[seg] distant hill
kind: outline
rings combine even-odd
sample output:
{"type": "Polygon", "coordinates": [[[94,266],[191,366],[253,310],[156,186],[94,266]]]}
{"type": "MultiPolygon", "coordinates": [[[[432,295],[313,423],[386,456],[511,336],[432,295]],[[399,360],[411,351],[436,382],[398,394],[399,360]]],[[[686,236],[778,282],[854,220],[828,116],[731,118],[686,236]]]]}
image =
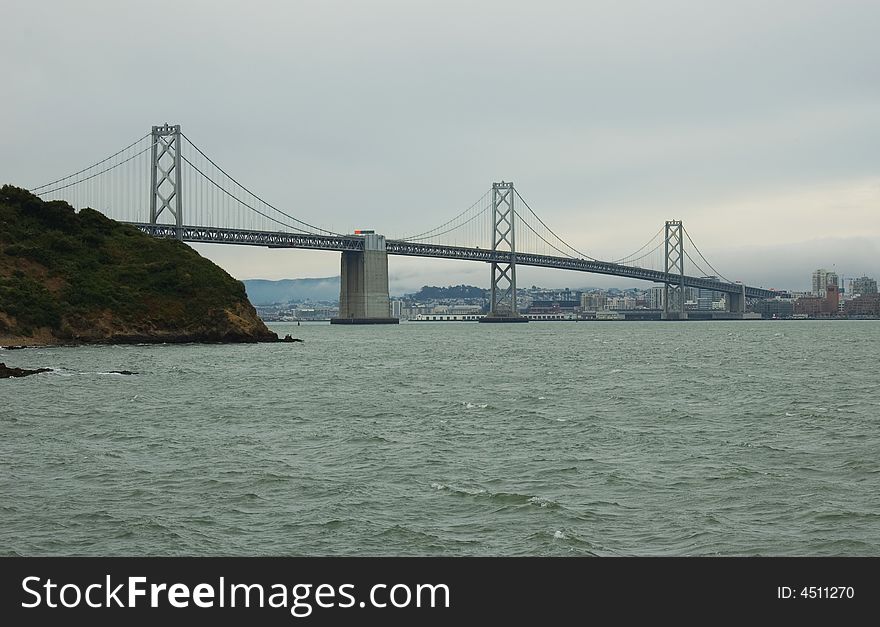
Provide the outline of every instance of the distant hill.
{"type": "Polygon", "coordinates": [[[45,202],[23,189],[7,185],[0,188],[0,344],[25,344],[164,342],[237,342],[277,340],[277,335],[268,330],[248,301],[242,283],[180,241],[153,238],[90,209],[75,210],[64,201],[45,202]]]}
{"type": "Polygon", "coordinates": [[[279,303],[281,304],[295,302],[337,301],[340,293],[340,276],[333,277],[273,280],[251,279],[243,281],[250,301],[255,305],[261,306],[279,303]]]}

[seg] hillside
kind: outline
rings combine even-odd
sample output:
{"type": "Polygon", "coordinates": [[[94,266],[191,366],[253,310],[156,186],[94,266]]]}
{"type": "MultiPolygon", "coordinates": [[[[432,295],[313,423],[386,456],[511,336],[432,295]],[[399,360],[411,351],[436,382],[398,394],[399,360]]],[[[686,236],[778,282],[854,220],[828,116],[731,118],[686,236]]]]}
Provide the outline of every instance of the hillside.
{"type": "Polygon", "coordinates": [[[0,344],[115,343],[148,342],[236,342],[271,341],[278,338],[258,318],[240,282],[181,242],[148,237],[134,228],[116,222],[89,208],[77,212],[63,201],[46,202],[22,189],[7,185],[0,188],[0,344]]]}
{"type": "Polygon", "coordinates": [[[280,303],[302,302],[337,301],[340,293],[340,276],[335,277],[273,280],[257,279],[243,280],[250,301],[255,305],[259,306],[280,303]]]}

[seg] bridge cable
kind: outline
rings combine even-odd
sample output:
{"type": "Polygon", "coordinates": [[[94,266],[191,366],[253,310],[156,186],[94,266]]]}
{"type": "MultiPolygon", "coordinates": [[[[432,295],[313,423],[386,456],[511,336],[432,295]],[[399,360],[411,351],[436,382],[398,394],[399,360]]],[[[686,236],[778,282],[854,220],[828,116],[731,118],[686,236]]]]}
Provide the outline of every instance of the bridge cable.
{"type": "MultiPolygon", "coordinates": [[[[523,225],[537,237],[540,239],[551,248],[562,254],[565,258],[571,258],[571,255],[560,249],[551,243],[536,231],[527,221],[522,218],[518,212],[514,209],[514,212],[517,217],[519,217],[523,225]]],[[[593,261],[599,261],[592,258],[588,258],[593,261]]]]}
{"type": "MultiPolygon", "coordinates": [[[[580,256],[593,261],[601,261],[576,249],[567,243],[545,224],[537,214],[533,211],[529,205],[523,198],[515,188],[514,191],[516,195],[529,211],[538,221],[545,228],[561,243],[575,253],[580,256]]],[[[554,246],[555,250],[560,250],[554,246]]]]}
{"type": "MultiPolygon", "coordinates": [[[[473,220],[473,216],[467,221],[442,233],[433,233],[436,231],[452,223],[470,211],[484,200],[491,190],[483,194],[483,196],[462,212],[446,222],[430,230],[414,235],[401,238],[401,241],[409,241],[421,239],[425,239],[425,236],[436,236],[444,234],[456,229],[473,220]]],[[[482,210],[474,216],[474,217],[479,216],[482,210]]]]}
{"type": "Polygon", "coordinates": [[[38,190],[55,184],[78,175],[100,165],[124,152],[150,136],[153,133],[148,133],[134,142],[110,156],[90,166],[72,174],[28,190],[33,193],[34,193],[38,190]]]}
{"type": "Polygon", "coordinates": [[[714,272],[716,276],[723,279],[729,283],[735,283],[727,278],[715,269],[712,265],[701,252],[685,228],[682,225],[682,229],[683,229],[688,240],[702,259],[709,267],[714,272]]]}
{"type": "MultiPolygon", "coordinates": [[[[218,189],[229,197],[258,214],[282,226],[296,230],[308,235],[317,235],[303,230],[299,227],[291,225],[276,219],[264,213],[238,198],[222,187],[216,182],[190,161],[183,154],[180,158],[189,165],[204,178],[218,189]]],[[[341,236],[334,233],[333,236],[341,236]]]]}
{"type": "MultiPolygon", "coordinates": [[[[412,241],[426,239],[440,236],[454,231],[468,224],[477,218],[481,217],[482,211],[476,213],[466,221],[447,230],[437,233],[433,233],[429,231],[422,234],[430,233],[430,235],[426,237],[418,236],[411,236],[402,240],[403,241],[412,241]]],[[[445,223],[449,225],[449,222],[445,223]]],[[[435,228],[441,228],[440,226],[435,228]]],[[[460,217],[460,215],[456,217],[460,217]]]]}
{"type": "Polygon", "coordinates": [[[658,250],[663,246],[665,242],[662,239],[654,248],[640,256],[641,257],[624,258],[624,260],[620,260],[612,262],[612,263],[620,265],[624,265],[628,263],[633,263],[641,260],[646,258],[654,253],[658,250]]]}
{"type": "MultiPolygon", "coordinates": [[[[703,278],[709,278],[710,274],[702,267],[684,250],[684,255],[703,276],[703,278]]],[[[673,274],[675,273],[670,273],[673,274]]]]}
{"type": "MultiPolygon", "coordinates": [[[[90,176],[47,191],[36,192],[36,195],[47,195],[79,184],[87,181],[101,175],[114,169],[140,156],[150,150],[157,142],[148,146],[143,150],[135,154],[130,157],[94,174],[90,176]]],[[[71,177],[65,177],[65,179],[58,179],[60,181],[71,177]]]]}
{"type": "MultiPolygon", "coordinates": [[[[344,237],[343,235],[329,230],[318,227],[303,221],[277,208],[254,193],[229,174],[209,157],[184,134],[181,133],[188,143],[206,159],[210,163],[228,178],[254,198],[274,210],[288,218],[311,229],[330,235],[344,237]]],[[[242,201],[238,200],[244,205],[268,218],[268,217],[242,201]]],[[[308,232],[304,229],[288,225],[284,225],[298,230],[308,232]]],[[[272,220],[280,224],[284,224],[276,220],[272,220]]],[[[187,160],[190,165],[195,167],[192,163],[187,160]]],[[[205,174],[200,171],[202,175],[208,178],[205,174]]],[[[231,196],[224,188],[223,191],[231,196]]]]}
{"type": "MultiPolygon", "coordinates": [[[[653,243],[656,237],[661,233],[662,233],[665,227],[661,227],[645,244],[634,252],[630,254],[612,262],[619,264],[624,262],[627,260],[632,260],[632,258],[644,249],[653,243]]],[[[658,247],[656,247],[650,252],[653,252],[658,247]]],[[[644,258],[644,255],[638,259],[644,258]]]]}

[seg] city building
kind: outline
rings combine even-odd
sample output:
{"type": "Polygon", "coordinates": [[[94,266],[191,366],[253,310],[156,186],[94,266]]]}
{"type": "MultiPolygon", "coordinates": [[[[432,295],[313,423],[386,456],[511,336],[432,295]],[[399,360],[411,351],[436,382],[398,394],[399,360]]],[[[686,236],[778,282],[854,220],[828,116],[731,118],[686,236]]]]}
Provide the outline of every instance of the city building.
{"type": "Polygon", "coordinates": [[[581,294],[581,308],[585,311],[597,311],[605,308],[606,298],[605,294],[602,292],[589,292],[581,294]]]}
{"type": "Polygon", "coordinates": [[[528,309],[528,313],[537,314],[564,313],[570,313],[576,311],[582,303],[578,300],[533,300],[528,309]]]}
{"type": "Polygon", "coordinates": [[[648,290],[646,296],[646,306],[650,309],[663,309],[664,297],[664,287],[653,287],[648,290]]]}
{"type": "Polygon", "coordinates": [[[611,297],[606,300],[605,308],[608,310],[628,310],[635,309],[636,305],[636,299],[629,296],[623,296],[619,297],[611,297]]]}
{"type": "Polygon", "coordinates": [[[826,290],[827,286],[832,285],[836,287],[839,286],[839,279],[837,273],[824,269],[817,269],[812,274],[812,293],[816,296],[823,298],[826,296],[826,290]]]}
{"type": "MultiPolygon", "coordinates": [[[[699,310],[716,310],[725,308],[725,293],[703,288],[696,288],[696,308],[699,310]]],[[[716,275],[703,277],[712,280],[719,280],[716,275]]]]}
{"type": "Polygon", "coordinates": [[[871,293],[846,301],[844,307],[844,314],[849,317],[880,317],[880,294],[876,293],[871,293]]]}
{"type": "Polygon", "coordinates": [[[857,278],[853,279],[852,278],[850,294],[853,295],[860,295],[877,294],[878,292],[876,279],[865,276],[857,278]]]}
{"type": "Polygon", "coordinates": [[[773,318],[790,318],[793,313],[793,301],[790,299],[775,298],[775,299],[762,300],[755,303],[752,308],[752,312],[759,313],[764,318],[772,319],[773,318]]]}
{"type": "Polygon", "coordinates": [[[805,315],[809,317],[829,317],[838,315],[839,309],[839,289],[836,285],[830,284],[825,286],[825,297],[819,297],[815,296],[800,298],[794,302],[793,311],[793,315],[805,315]]]}

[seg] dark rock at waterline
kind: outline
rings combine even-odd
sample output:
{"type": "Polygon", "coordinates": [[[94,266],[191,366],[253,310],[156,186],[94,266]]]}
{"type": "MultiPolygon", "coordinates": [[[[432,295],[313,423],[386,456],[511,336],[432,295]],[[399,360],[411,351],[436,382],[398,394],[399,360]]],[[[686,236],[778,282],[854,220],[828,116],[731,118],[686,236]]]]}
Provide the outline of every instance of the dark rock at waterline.
{"type": "Polygon", "coordinates": [[[45,372],[53,370],[50,368],[25,369],[5,366],[5,363],[0,362],[0,378],[17,378],[45,372]]]}
{"type": "Polygon", "coordinates": [[[305,341],[299,338],[293,338],[291,335],[287,334],[284,338],[279,340],[281,342],[303,342],[305,341]]]}

